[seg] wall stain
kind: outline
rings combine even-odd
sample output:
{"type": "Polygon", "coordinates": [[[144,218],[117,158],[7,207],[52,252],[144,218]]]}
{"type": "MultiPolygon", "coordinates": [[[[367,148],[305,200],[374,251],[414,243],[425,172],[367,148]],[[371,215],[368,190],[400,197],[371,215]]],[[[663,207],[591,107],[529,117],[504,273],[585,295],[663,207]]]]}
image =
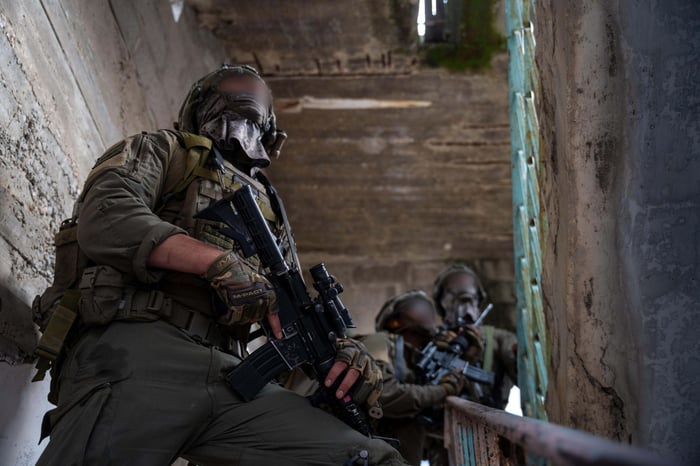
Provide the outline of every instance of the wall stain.
{"type": "Polygon", "coordinates": [[[595,168],[595,176],[600,189],[604,194],[609,191],[612,178],[612,166],[611,161],[614,160],[618,146],[617,139],[608,132],[605,132],[601,138],[594,142],[588,140],[585,144],[586,148],[585,157],[586,161],[593,160],[595,168]]]}
{"type": "Polygon", "coordinates": [[[607,44],[607,51],[609,56],[608,67],[608,73],[610,77],[616,76],[617,72],[617,58],[616,54],[617,46],[617,39],[615,35],[615,27],[612,23],[612,16],[608,15],[607,21],[605,23],[606,34],[607,44]]]}
{"type": "Polygon", "coordinates": [[[585,292],[583,297],[584,303],[590,317],[592,314],[592,307],[594,294],[593,283],[593,276],[588,281],[584,282],[584,286],[585,292]]]}

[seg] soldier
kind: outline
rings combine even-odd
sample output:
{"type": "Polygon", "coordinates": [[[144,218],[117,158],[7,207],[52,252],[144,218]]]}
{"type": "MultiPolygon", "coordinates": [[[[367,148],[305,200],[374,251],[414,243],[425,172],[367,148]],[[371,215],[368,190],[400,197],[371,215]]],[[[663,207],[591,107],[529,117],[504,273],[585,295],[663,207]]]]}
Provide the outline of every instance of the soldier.
{"type": "Polygon", "coordinates": [[[474,324],[482,313],[481,306],[487,296],[477,274],[470,268],[461,264],[456,264],[449,267],[438,276],[433,287],[433,298],[436,303],[437,310],[443,320],[443,332],[439,338],[446,341],[461,333],[467,336],[473,344],[464,357],[474,362],[480,362],[484,370],[495,372],[495,382],[492,389],[485,389],[481,402],[490,406],[502,409],[506,406],[510,390],[517,381],[516,360],[517,338],[512,332],[488,326],[475,326],[474,324]]]}
{"type": "MultiPolygon", "coordinates": [[[[258,204],[276,236],[283,240],[287,259],[295,259],[293,244],[279,201],[260,169],[270,165],[270,155],[277,155],[284,135],[277,130],[270,89],[252,67],[225,65],[195,83],[181,108],[176,131],[166,130],[136,135],[114,145],[97,161],[75,206],[74,217],[57,237],[57,259],[55,284],[34,303],[35,317],[43,331],[50,315],[70,316],[73,309],[79,316],[65,342],[66,350],[54,365],[51,397],[58,407],[46,414],[41,437],[51,436],[38,465],[95,464],[170,465],[179,456],[201,465],[286,465],[395,464],[405,464],[396,451],[383,441],[367,438],[322,410],[312,407],[305,398],[270,383],[252,401],[242,402],[221,378],[246,356],[246,343],[251,323],[267,320],[276,338],[282,337],[275,292],[262,272],[257,255],[245,259],[239,244],[219,232],[222,224],[194,217],[199,211],[241,186],[250,185],[257,195],[258,204]]],[[[340,380],[336,395],[340,398],[359,383],[373,388],[367,398],[377,395],[381,383],[380,372],[359,345],[350,340],[340,340],[338,357],[326,379],[326,387],[340,380]]]]}
{"type": "MultiPolygon", "coordinates": [[[[435,335],[438,323],[437,314],[432,300],[424,291],[412,290],[393,297],[384,304],[375,320],[376,333],[368,336],[362,340],[382,370],[383,380],[383,388],[379,399],[383,410],[383,417],[380,421],[378,431],[381,435],[398,439],[400,443],[398,449],[411,465],[419,465],[424,457],[426,448],[435,448],[437,444],[429,439],[431,419],[423,414],[433,415],[433,411],[441,410],[447,396],[460,394],[467,380],[461,374],[449,373],[443,377],[438,385],[419,385],[419,374],[416,370],[416,365],[420,359],[420,351],[435,335]]],[[[444,449],[439,441],[437,448],[444,449]]]]}

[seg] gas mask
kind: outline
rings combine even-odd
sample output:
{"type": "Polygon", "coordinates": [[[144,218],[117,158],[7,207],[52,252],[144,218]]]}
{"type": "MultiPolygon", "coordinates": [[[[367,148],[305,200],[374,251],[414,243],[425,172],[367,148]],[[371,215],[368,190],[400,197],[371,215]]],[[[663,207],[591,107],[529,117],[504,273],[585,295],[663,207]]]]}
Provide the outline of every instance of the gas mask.
{"type": "Polygon", "coordinates": [[[279,157],[282,146],[287,136],[284,131],[277,129],[270,90],[255,69],[246,65],[225,65],[200,79],[192,87],[182,105],[175,127],[180,130],[204,135],[214,140],[214,149],[240,169],[248,173],[257,168],[267,167],[270,163],[270,157],[279,157]]]}
{"type": "Polygon", "coordinates": [[[199,134],[210,137],[220,152],[235,165],[247,172],[256,167],[261,168],[267,167],[270,163],[270,159],[262,142],[263,133],[270,128],[265,127],[269,119],[267,108],[251,96],[217,91],[210,94],[201,105],[197,113],[197,120],[199,124],[199,134]]]}
{"type": "Polygon", "coordinates": [[[479,295],[473,290],[458,290],[446,289],[440,302],[442,308],[446,310],[444,319],[446,324],[451,327],[469,325],[474,323],[479,316],[480,312],[479,307],[479,295]]]}
{"type": "Polygon", "coordinates": [[[434,282],[432,295],[435,301],[438,313],[448,327],[460,326],[472,324],[479,316],[480,312],[479,305],[486,299],[487,295],[476,272],[466,265],[457,263],[450,266],[439,275],[434,282]]]}

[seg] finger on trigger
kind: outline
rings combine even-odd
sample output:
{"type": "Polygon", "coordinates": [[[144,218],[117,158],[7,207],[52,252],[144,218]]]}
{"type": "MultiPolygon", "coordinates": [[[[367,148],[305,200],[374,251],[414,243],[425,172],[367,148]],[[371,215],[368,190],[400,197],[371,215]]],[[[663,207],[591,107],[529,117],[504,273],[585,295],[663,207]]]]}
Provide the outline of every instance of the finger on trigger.
{"type": "Polygon", "coordinates": [[[355,369],[350,369],[345,376],[338,389],[336,393],[336,398],[341,398],[344,396],[360,377],[360,372],[355,369]]]}
{"type": "Polygon", "coordinates": [[[272,332],[277,339],[283,339],[283,334],[279,317],[279,314],[275,313],[276,314],[270,314],[267,316],[268,322],[272,331],[272,332]]]}
{"type": "Polygon", "coordinates": [[[336,380],[340,374],[346,370],[348,366],[347,363],[340,361],[336,361],[331,368],[328,373],[326,377],[325,384],[326,387],[330,387],[336,380]]]}

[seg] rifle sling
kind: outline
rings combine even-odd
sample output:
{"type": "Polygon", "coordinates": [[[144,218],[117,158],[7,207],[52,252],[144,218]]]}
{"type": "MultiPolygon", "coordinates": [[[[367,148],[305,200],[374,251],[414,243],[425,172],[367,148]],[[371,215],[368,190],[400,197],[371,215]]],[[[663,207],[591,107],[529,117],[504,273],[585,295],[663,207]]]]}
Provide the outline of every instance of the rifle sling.
{"type": "Polygon", "coordinates": [[[289,244],[292,259],[297,270],[301,270],[299,259],[298,259],[296,246],[283,202],[275,189],[267,177],[261,172],[256,173],[256,178],[264,186],[268,195],[273,211],[282,221],[289,244]]]}
{"type": "Polygon", "coordinates": [[[486,343],[484,351],[484,362],[483,366],[484,370],[488,371],[492,371],[494,356],[494,326],[484,326],[483,329],[484,330],[486,343]]]}
{"type": "Polygon", "coordinates": [[[395,373],[396,379],[400,382],[404,382],[405,363],[404,356],[404,340],[402,336],[398,335],[395,342],[395,359],[394,363],[395,373]]]}

